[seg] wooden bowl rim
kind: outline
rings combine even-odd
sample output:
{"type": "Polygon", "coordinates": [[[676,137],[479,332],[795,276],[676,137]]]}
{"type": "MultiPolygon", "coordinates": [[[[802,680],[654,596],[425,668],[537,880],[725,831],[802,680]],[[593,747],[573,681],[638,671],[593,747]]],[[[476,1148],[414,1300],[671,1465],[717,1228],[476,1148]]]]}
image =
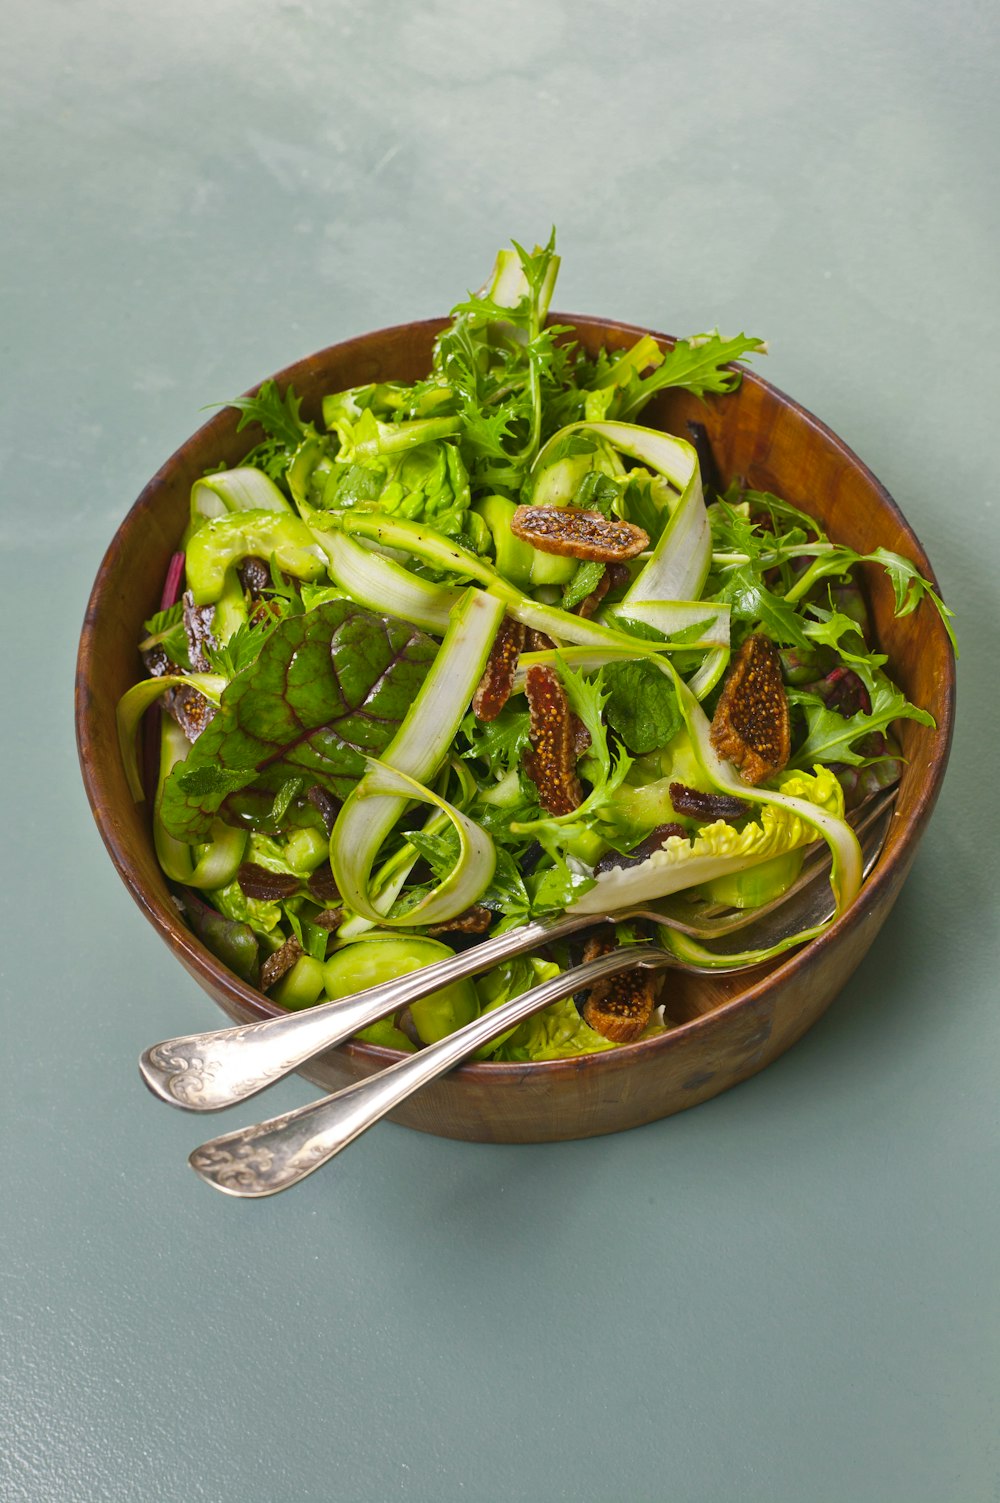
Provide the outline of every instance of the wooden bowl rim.
{"type": "MultiPolygon", "coordinates": [[[[113,802],[94,745],[89,686],[100,671],[93,654],[94,627],[106,584],[129,533],[154,508],[157,498],[191,448],[208,441],[217,430],[220,442],[233,419],[233,408],[223,408],[188,437],[147,482],[119,525],[103,557],[89,597],[78,650],[75,685],[75,721],[78,756],[87,797],[107,851],[136,904],[179,960],[198,978],[204,977],[237,1008],[261,1018],[284,1015],[284,1011],[229,971],[189,930],[171,903],[148,890],[133,860],[131,848],[100,812],[113,802]]],[[[562,1073],[607,1069],[609,1061],[626,1063],[639,1052],[645,1060],[761,1003],[772,987],[795,978],[861,921],[870,904],[857,902],[823,934],[790,954],[786,960],[733,998],[656,1036],[611,1050],[556,1060],[513,1062],[484,1061],[465,1063],[454,1073],[484,1082],[514,1082],[541,1072],[562,1073]]],[[[941,712],[933,738],[934,753],[914,806],[898,836],[893,834],[863,890],[873,899],[894,881],[897,866],[908,862],[933,809],[946,769],[954,728],[956,687],[955,660],[949,651],[941,712]]],[[[860,472],[908,541],[913,561],[936,587],[936,580],[926,552],[892,496],[860,457],[820,418],[757,373],[738,365],[743,382],[767,391],[837,451],[850,466],[860,472]]],[[[361,352],[366,346],[418,331],[432,337],[449,323],[446,315],[398,324],[354,335],[304,357],[251,387],[250,394],[270,378],[283,385],[299,382],[336,352],[349,357],[353,345],[361,352]]],[[[671,348],[677,337],[622,321],[569,313],[551,313],[548,321],[626,337],[649,335],[671,348]]],[[[383,1068],[401,1057],[396,1050],[352,1040],[337,1049],[383,1068]]],[[[941,622],[932,619],[932,630],[944,632],[941,622]]]]}

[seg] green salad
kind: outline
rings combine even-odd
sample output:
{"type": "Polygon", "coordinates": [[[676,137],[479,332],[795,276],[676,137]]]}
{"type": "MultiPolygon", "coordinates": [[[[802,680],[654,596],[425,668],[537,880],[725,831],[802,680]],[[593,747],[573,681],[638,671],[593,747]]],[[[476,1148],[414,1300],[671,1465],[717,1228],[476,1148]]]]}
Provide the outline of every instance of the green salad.
{"type": "MultiPolygon", "coordinates": [[[[647,403],[667,387],[724,399],[742,379],[732,362],[765,350],[759,339],[702,334],[666,347],[651,337],[592,356],[547,315],[559,264],[552,238],[544,248],[501,250],[487,285],[455,306],[424,379],[329,392],[308,421],[296,392],[270,383],[232,404],[259,440],[238,468],[209,471],[192,487],[190,524],[140,648],[148,675],[124,696],[118,711],[123,751],[136,797],[149,790],[157,855],[195,932],[234,972],[288,1009],[311,1006],[421,967],[493,933],[572,909],[600,916],[662,899],[753,908],[794,883],[808,847],[826,841],[838,913],[857,895],[862,867],[850,809],[900,773],[893,722],[931,719],[894,685],[873,640],[855,566],[867,559],[889,572],[899,615],[928,597],[947,619],[948,611],[906,558],[880,549],[863,557],[825,537],[811,517],[779,496],[717,481],[699,424],[676,436],[642,424],[647,403]],[[145,781],[137,748],[139,723],[154,704],[161,713],[146,717],[145,781]]],[[[547,1059],[617,1046],[671,1026],[656,996],[624,979],[614,995],[555,1004],[490,1047],[498,1060],[547,1059]]],[[[412,1051],[579,960],[564,942],[447,988],[365,1032],[366,1039],[412,1051]]],[[[696,964],[718,963],[709,946],[664,929],[664,940],[696,964]]],[[[640,924],[604,926],[603,946],[645,938],[640,924]]]]}

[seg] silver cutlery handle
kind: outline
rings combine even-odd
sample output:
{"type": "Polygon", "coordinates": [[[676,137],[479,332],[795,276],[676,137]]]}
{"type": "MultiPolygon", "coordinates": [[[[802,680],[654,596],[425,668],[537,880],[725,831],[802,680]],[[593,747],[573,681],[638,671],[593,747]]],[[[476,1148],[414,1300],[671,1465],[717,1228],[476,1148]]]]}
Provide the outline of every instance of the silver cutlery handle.
{"type": "Polygon", "coordinates": [[[482,1016],[455,1033],[376,1074],[323,1099],[270,1120],[215,1139],[195,1149],[188,1160],[200,1177],[224,1193],[241,1198],[261,1198],[287,1189],[317,1169],[411,1095],[465,1059],[483,1045],[543,1007],[618,971],[640,967],[656,968],[675,963],[660,947],[644,945],[620,948],[544,982],[482,1016]]]}
{"type": "Polygon", "coordinates": [[[348,997],[250,1024],[169,1039],[146,1050],[139,1059],[140,1074],[151,1092],[167,1103],[195,1112],[215,1111],[251,1097],[323,1051],[345,1041],[360,1030],[444,986],[480,972],[557,937],[597,923],[593,915],[567,915],[554,922],[534,922],[495,937],[421,969],[348,997]]]}

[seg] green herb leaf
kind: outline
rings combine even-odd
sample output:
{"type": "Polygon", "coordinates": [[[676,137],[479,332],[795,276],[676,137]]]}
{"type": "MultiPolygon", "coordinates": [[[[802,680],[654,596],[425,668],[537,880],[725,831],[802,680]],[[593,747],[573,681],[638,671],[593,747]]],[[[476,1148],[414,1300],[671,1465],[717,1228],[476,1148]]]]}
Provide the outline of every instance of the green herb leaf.
{"type": "Polygon", "coordinates": [[[634,377],[625,388],[620,404],[613,415],[625,421],[633,421],[654,394],[669,387],[682,387],[701,397],[707,392],[722,393],[733,391],[740,384],[741,372],[728,368],[728,363],[739,359],[748,354],[767,351],[764,341],[741,334],[731,339],[723,339],[716,330],[709,333],[677,341],[673,349],[667,352],[661,365],[644,378],[634,377]]]}
{"type": "Polygon", "coordinates": [[[683,719],[672,680],[654,664],[639,660],[606,665],[603,671],[608,698],[605,708],[606,719],[633,754],[644,755],[667,745],[682,727],[683,719]]]}
{"type": "Polygon", "coordinates": [[[283,399],[275,381],[269,380],[262,383],[255,395],[233,399],[227,405],[236,409],[242,414],[236,431],[241,431],[252,423],[257,422],[271,438],[277,439],[288,448],[296,448],[305,435],[306,427],[300,418],[301,399],[297,398],[293,388],[289,385],[283,399]]]}
{"type": "Polygon", "coordinates": [[[455,827],[449,826],[446,831],[439,835],[418,831],[407,832],[406,840],[427,862],[435,879],[439,882],[449,875],[460,855],[460,845],[455,827]]]}
{"type": "Polygon", "coordinates": [[[514,858],[510,851],[498,845],[496,850],[497,860],[492,882],[479,901],[488,907],[501,910],[508,921],[527,918],[531,910],[529,895],[514,858]]]}
{"type": "Polygon", "coordinates": [[[494,720],[487,722],[480,721],[471,713],[463,720],[461,731],[469,744],[469,750],[463,754],[465,758],[475,758],[485,762],[490,774],[497,780],[520,765],[524,749],[529,745],[530,719],[527,709],[520,708],[514,703],[508,703],[494,720]]]}
{"type": "Polygon", "coordinates": [[[271,812],[271,819],[276,826],[280,826],[291,803],[302,791],[304,784],[304,779],[299,775],[286,780],[276,794],[271,812]]]}
{"type": "Polygon", "coordinates": [[[605,564],[598,561],[584,561],[579,564],[572,578],[564,588],[561,603],[562,609],[571,610],[589,596],[599,585],[605,573],[605,564]]]}
{"type": "Polygon", "coordinates": [[[873,759],[857,750],[856,743],[875,732],[884,731],[897,719],[911,719],[923,725],[933,726],[936,722],[930,713],[913,705],[880,669],[873,669],[855,660],[853,667],[865,684],[871,700],[871,714],[860,712],[848,718],[826,706],[820,696],[810,691],[788,688],[789,703],[798,706],[804,714],[807,730],[806,740],[796,749],[794,761],[796,766],[808,769],[819,763],[845,763],[856,766],[865,765],[873,759]]]}

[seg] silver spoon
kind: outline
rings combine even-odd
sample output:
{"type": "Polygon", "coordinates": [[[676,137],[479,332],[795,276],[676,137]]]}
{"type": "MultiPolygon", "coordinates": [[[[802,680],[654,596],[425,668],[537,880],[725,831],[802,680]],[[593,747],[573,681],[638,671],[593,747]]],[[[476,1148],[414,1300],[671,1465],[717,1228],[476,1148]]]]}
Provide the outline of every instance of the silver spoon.
{"type": "MultiPolygon", "coordinates": [[[[222,1192],[240,1198],[261,1198],[291,1187],[320,1167],[411,1095],[477,1051],[484,1044],[552,1002],[591,986],[598,980],[624,970],[672,968],[703,973],[702,968],[686,965],[658,946],[642,945],[621,947],[543,983],[473,1021],[464,1028],[379,1073],[296,1110],[209,1141],[194,1150],[188,1161],[202,1179],[222,1192]]],[[[892,804],[884,809],[884,818],[868,832],[865,844],[865,873],[870,872],[885,840],[892,804]]],[[[746,965],[714,966],[713,975],[748,970],[746,965]]]]}
{"type": "MultiPolygon", "coordinates": [[[[534,921],[397,979],[313,1008],[243,1025],[170,1039],[150,1047],[139,1057],[140,1074],[151,1091],[162,1100],[193,1112],[215,1111],[248,1099],[316,1056],[355,1035],[358,1031],[455,981],[487,970],[505,960],[597,924],[637,918],[676,927],[676,915],[653,908],[637,908],[604,915],[568,913],[554,920],[534,921]]],[[[701,938],[739,932],[742,948],[767,948],[828,918],[833,912],[829,891],[816,881],[829,865],[824,851],[780,900],[722,923],[678,926],[701,938]]],[[[884,841],[895,791],[873,802],[857,826],[867,875],[884,841]]]]}
{"type": "MultiPolygon", "coordinates": [[[[319,1168],[408,1097],[476,1051],[481,1046],[545,1006],[617,972],[639,968],[655,970],[666,966],[695,971],[655,945],[623,947],[565,972],[486,1013],[458,1031],[381,1071],[318,1101],[258,1124],[218,1137],[195,1149],[188,1161],[202,1179],[223,1192],[241,1198],[261,1198],[289,1188],[319,1168]]],[[[725,967],[723,973],[747,967],[725,967]]]]}

